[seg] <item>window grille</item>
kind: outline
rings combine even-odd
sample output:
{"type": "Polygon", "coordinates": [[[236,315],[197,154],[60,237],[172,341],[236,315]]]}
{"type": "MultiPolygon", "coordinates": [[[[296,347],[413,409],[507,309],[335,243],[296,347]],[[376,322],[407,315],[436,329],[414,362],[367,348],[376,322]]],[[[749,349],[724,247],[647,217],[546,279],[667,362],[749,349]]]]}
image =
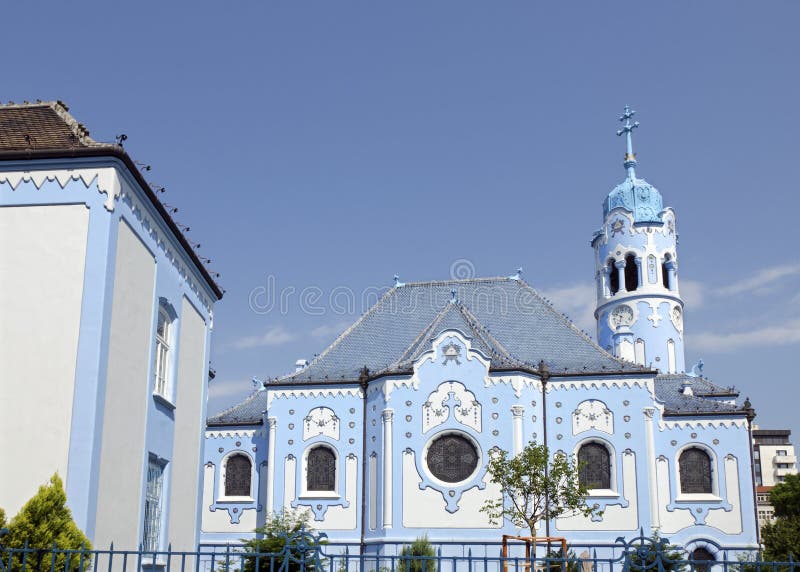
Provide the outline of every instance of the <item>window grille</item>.
{"type": "Polygon", "coordinates": [[[709,455],[701,449],[697,448],[691,448],[682,452],[679,459],[679,469],[681,485],[681,492],[691,494],[697,493],[712,494],[711,461],[709,455]]]}
{"type": "Polygon", "coordinates": [[[579,473],[579,483],[589,489],[611,489],[610,454],[606,447],[598,443],[587,443],[582,445],[578,453],[578,461],[580,466],[579,473]]]}
{"type": "Polygon", "coordinates": [[[250,459],[246,456],[241,454],[237,454],[227,458],[225,469],[225,496],[250,496],[251,488],[251,471],[252,465],[250,459]]]}
{"type": "Polygon", "coordinates": [[[164,308],[159,308],[158,319],[156,333],[156,341],[154,375],[154,392],[159,395],[167,398],[170,349],[170,336],[172,327],[171,320],[164,308]]]}
{"type": "Polygon", "coordinates": [[[307,462],[307,491],[335,491],[336,465],[336,460],[335,455],[331,449],[325,446],[319,446],[314,448],[309,452],[307,462]]]}
{"type": "Polygon", "coordinates": [[[433,476],[446,483],[454,483],[463,481],[470,477],[478,466],[479,457],[475,447],[470,440],[460,435],[449,434],[435,440],[429,447],[426,458],[428,468],[433,476]]]}
{"type": "Polygon", "coordinates": [[[145,499],[143,542],[143,551],[155,552],[159,549],[159,545],[162,511],[162,503],[163,477],[164,465],[154,459],[150,459],[148,466],[146,494],[145,499]]]}

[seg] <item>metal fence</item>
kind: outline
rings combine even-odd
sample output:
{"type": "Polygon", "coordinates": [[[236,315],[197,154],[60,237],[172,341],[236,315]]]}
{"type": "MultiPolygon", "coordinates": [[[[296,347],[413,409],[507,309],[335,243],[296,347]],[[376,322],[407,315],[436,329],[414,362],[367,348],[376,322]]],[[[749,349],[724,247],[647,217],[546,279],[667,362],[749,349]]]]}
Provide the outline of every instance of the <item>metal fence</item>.
{"type": "Polygon", "coordinates": [[[44,548],[28,546],[13,548],[0,545],[0,572],[211,572],[800,572],[800,565],[790,556],[786,562],[767,562],[759,560],[756,553],[722,550],[708,556],[714,559],[693,559],[684,551],[670,545],[668,540],[640,536],[629,541],[619,537],[614,545],[614,556],[598,558],[597,551],[584,550],[577,557],[572,549],[562,555],[560,548],[538,555],[535,551],[529,556],[490,556],[488,552],[473,556],[472,546],[460,555],[445,555],[440,546],[427,554],[415,554],[407,549],[395,554],[370,553],[372,546],[363,551],[328,543],[326,535],[302,529],[278,539],[276,552],[253,552],[237,546],[201,546],[195,551],[175,551],[117,550],[113,545],[107,549],[62,549],[55,546],[44,548]]]}

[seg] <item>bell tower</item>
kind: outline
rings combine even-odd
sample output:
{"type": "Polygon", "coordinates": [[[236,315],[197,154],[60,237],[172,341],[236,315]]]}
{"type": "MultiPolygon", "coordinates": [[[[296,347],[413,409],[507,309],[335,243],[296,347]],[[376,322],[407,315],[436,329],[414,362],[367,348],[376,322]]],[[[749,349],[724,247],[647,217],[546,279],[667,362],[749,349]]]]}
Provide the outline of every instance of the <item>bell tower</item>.
{"type": "Polygon", "coordinates": [[[617,136],[625,136],[627,146],[624,161],[627,177],[609,193],[603,204],[603,226],[593,234],[591,244],[595,252],[597,299],[595,314],[598,343],[615,356],[668,373],[685,371],[683,335],[683,302],[680,297],[677,270],[677,238],[675,213],[670,207],[664,208],[660,191],[636,175],[637,160],[633,150],[632,133],[640,124],[632,119],[636,112],[626,106],[620,119],[623,127],[617,131],[617,136]]]}

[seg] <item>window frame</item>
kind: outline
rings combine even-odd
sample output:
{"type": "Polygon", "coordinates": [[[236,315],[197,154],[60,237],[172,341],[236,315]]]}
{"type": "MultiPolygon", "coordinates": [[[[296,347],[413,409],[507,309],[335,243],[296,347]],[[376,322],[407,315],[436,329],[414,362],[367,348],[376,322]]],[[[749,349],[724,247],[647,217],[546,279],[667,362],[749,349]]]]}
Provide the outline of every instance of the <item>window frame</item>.
{"type": "Polygon", "coordinates": [[[333,444],[325,440],[319,440],[311,443],[304,449],[302,460],[302,470],[300,471],[301,487],[300,499],[336,499],[341,498],[341,492],[340,480],[342,475],[342,471],[339,452],[333,444]],[[308,480],[309,456],[312,451],[320,447],[324,447],[333,453],[334,459],[334,490],[330,491],[308,489],[308,480]]]}
{"type": "Polygon", "coordinates": [[[713,502],[719,502],[723,500],[719,495],[719,475],[718,460],[714,451],[707,446],[701,443],[689,443],[679,449],[676,453],[674,459],[674,470],[676,486],[676,502],[700,502],[704,501],[713,502]],[[682,492],[682,483],[680,473],[680,459],[682,454],[691,449],[698,449],[704,452],[708,456],[710,465],[711,489],[711,493],[688,493],[682,492]]]}
{"type": "Polygon", "coordinates": [[[156,553],[162,550],[165,530],[165,518],[164,504],[167,491],[167,471],[168,461],[149,453],[146,469],[144,488],[144,498],[142,530],[142,552],[147,553],[156,553]],[[155,520],[148,518],[148,504],[150,495],[151,471],[158,467],[159,473],[156,478],[158,484],[157,509],[158,514],[155,520]],[[148,534],[148,523],[155,521],[157,526],[155,534],[148,534]],[[154,541],[155,547],[150,543],[154,541]]]}
{"type": "Polygon", "coordinates": [[[611,488],[607,489],[587,489],[587,497],[598,498],[617,498],[620,496],[619,492],[617,474],[617,459],[616,450],[610,442],[598,437],[589,437],[579,441],[575,446],[573,453],[577,462],[579,450],[585,445],[590,444],[596,444],[605,448],[609,456],[609,483],[611,488]]]}
{"type": "Polygon", "coordinates": [[[159,297],[158,302],[155,325],[153,333],[153,356],[151,380],[152,384],[152,395],[158,401],[171,408],[175,408],[175,377],[178,332],[178,318],[174,308],[165,298],[159,297]],[[159,334],[159,327],[163,317],[165,328],[165,335],[159,334]]]}
{"type": "Polygon", "coordinates": [[[451,489],[462,487],[473,481],[481,472],[485,465],[486,456],[479,443],[472,435],[463,431],[454,429],[445,429],[432,435],[425,444],[421,453],[420,460],[428,479],[439,486],[451,489]],[[472,444],[477,456],[476,466],[472,473],[465,479],[461,481],[449,483],[441,480],[435,476],[428,465],[427,460],[429,449],[436,441],[449,435],[454,435],[464,438],[472,444]]]}
{"type": "Polygon", "coordinates": [[[235,449],[226,454],[221,461],[220,466],[220,475],[218,489],[218,502],[255,502],[254,494],[255,478],[255,464],[253,458],[245,450],[235,449]],[[227,465],[229,460],[235,456],[244,456],[250,463],[250,482],[249,493],[247,496],[227,495],[225,484],[227,473],[227,465]]]}

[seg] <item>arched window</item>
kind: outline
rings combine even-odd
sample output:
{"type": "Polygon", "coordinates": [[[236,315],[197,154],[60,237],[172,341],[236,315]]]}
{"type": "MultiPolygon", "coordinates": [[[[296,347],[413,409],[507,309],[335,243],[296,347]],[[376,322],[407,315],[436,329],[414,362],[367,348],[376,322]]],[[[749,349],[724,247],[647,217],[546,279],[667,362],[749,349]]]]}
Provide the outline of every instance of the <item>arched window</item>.
{"type": "Polygon", "coordinates": [[[625,287],[627,291],[633,291],[637,289],[639,284],[639,274],[638,265],[634,254],[628,254],[625,259],[626,263],[624,271],[625,281],[625,287]]]}
{"type": "Polygon", "coordinates": [[[696,572],[707,572],[709,568],[708,564],[715,561],[715,556],[704,547],[699,547],[692,551],[691,555],[691,559],[693,562],[693,570],[696,572]]]}
{"type": "Polygon", "coordinates": [[[590,442],[581,446],[578,452],[578,462],[580,466],[579,473],[579,483],[589,489],[611,489],[611,470],[610,453],[606,447],[598,443],[590,442]]]}
{"type": "Polygon", "coordinates": [[[614,260],[608,260],[609,288],[612,295],[618,292],[620,287],[619,276],[617,269],[615,267],[614,260]]]}
{"type": "Polygon", "coordinates": [[[698,493],[703,494],[712,494],[712,486],[711,459],[706,451],[696,447],[684,450],[679,457],[679,463],[680,485],[681,493],[694,494],[698,493]]]}
{"type": "Polygon", "coordinates": [[[671,256],[668,252],[664,257],[661,267],[662,273],[662,283],[664,288],[670,289],[669,276],[669,264],[671,260],[671,256]]]}
{"type": "Polygon", "coordinates": [[[307,491],[335,491],[336,467],[336,458],[334,453],[328,446],[317,446],[309,451],[307,461],[307,491]]]}
{"type": "Polygon", "coordinates": [[[250,460],[246,455],[240,454],[235,454],[227,458],[225,466],[225,475],[224,484],[225,496],[250,496],[251,492],[251,480],[252,464],[250,460]]]}

